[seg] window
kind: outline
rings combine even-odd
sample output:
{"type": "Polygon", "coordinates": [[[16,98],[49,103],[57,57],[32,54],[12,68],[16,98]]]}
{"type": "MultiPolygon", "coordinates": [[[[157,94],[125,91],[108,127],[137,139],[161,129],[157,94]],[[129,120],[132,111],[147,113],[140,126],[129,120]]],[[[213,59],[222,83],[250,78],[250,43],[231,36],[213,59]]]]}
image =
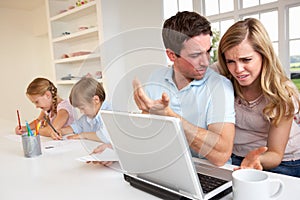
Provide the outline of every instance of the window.
{"type": "MultiPolygon", "coordinates": [[[[193,11],[193,0],[163,0],[164,18],[164,20],[169,18],[174,15],[179,11],[193,11]]],[[[172,64],[172,63],[166,55],[167,59],[166,57],[168,65],[169,66],[173,65],[172,64]]]]}
{"type": "Polygon", "coordinates": [[[193,0],[163,0],[164,14],[164,19],[168,19],[170,17],[174,15],[179,11],[193,11],[193,0]]]}
{"type": "Polygon", "coordinates": [[[288,10],[289,13],[288,18],[288,27],[289,49],[289,57],[290,67],[291,77],[293,81],[300,90],[300,34],[299,30],[298,19],[300,19],[300,6],[296,6],[294,7],[290,7],[288,10]]]}
{"type": "Polygon", "coordinates": [[[256,6],[263,4],[272,3],[270,2],[275,2],[278,0],[242,0],[241,2],[242,8],[246,8],[256,6]]]}
{"type": "Polygon", "coordinates": [[[233,11],[234,5],[234,1],[232,0],[205,0],[204,2],[205,8],[204,12],[206,16],[215,15],[217,14],[224,13],[228,12],[233,11]]]}
{"type": "Polygon", "coordinates": [[[278,56],[278,31],[274,31],[274,30],[278,30],[278,11],[276,10],[274,11],[270,11],[258,13],[247,15],[243,16],[242,19],[248,18],[250,17],[258,19],[263,23],[268,33],[273,44],[274,49],[278,56]]]}
{"type": "Polygon", "coordinates": [[[221,38],[225,32],[235,21],[249,17],[257,18],[263,23],[268,32],[273,44],[273,46],[282,63],[288,75],[290,72],[294,82],[296,76],[299,80],[299,90],[300,88],[300,34],[298,22],[300,18],[300,0],[164,0],[165,19],[173,15],[180,10],[194,10],[205,15],[211,23],[213,31],[218,31],[221,38]],[[193,8],[193,2],[196,7],[193,8]]]}
{"type": "Polygon", "coordinates": [[[300,18],[300,0],[194,0],[196,6],[195,10],[200,13],[204,13],[206,17],[210,20],[213,29],[220,31],[220,38],[230,25],[239,20],[251,17],[261,20],[268,32],[273,44],[273,46],[283,65],[288,75],[292,72],[293,77],[298,77],[300,82],[300,34],[298,22],[300,18]],[[227,5],[225,9],[223,5],[227,5]]]}

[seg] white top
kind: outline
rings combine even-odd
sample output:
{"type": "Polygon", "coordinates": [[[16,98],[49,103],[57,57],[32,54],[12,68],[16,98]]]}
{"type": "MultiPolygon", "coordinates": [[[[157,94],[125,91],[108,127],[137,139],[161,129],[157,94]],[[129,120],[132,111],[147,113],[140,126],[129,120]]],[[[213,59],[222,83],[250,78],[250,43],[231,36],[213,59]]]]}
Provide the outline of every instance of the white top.
{"type": "MultiPolygon", "coordinates": [[[[256,148],[267,145],[267,140],[268,134],[270,127],[270,122],[263,116],[262,109],[266,106],[267,102],[263,95],[262,95],[255,100],[251,102],[246,102],[240,98],[236,97],[235,101],[236,119],[236,133],[234,143],[233,153],[239,156],[245,157],[248,152],[256,148]]],[[[293,119],[293,121],[288,142],[287,144],[284,156],[282,161],[295,160],[300,159],[300,128],[293,119]]]]}

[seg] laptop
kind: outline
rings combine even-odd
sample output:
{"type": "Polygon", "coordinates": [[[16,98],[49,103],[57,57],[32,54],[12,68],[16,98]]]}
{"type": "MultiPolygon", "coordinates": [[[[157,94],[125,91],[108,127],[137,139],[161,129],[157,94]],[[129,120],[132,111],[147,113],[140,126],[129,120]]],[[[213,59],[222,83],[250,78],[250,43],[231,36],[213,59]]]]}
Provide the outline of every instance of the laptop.
{"type": "Polygon", "coordinates": [[[212,199],[218,199],[231,192],[232,181],[231,170],[223,168],[219,168],[206,162],[199,161],[195,162],[192,156],[181,125],[181,121],[177,118],[147,114],[138,114],[122,112],[109,111],[101,110],[101,115],[112,142],[113,147],[119,158],[119,163],[123,172],[125,180],[135,187],[164,199],[197,199],[201,200],[212,199]],[[203,189],[205,180],[209,183],[213,183],[215,188],[203,189]]]}

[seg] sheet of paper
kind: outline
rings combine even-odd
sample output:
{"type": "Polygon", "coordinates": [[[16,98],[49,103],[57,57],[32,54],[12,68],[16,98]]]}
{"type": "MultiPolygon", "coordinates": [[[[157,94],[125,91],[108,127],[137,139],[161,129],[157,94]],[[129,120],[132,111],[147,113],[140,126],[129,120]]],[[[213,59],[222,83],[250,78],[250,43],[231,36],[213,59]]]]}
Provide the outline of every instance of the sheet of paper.
{"type": "Polygon", "coordinates": [[[83,162],[92,161],[117,161],[119,160],[117,155],[114,150],[110,149],[111,148],[107,148],[101,153],[88,155],[83,157],[82,157],[76,159],[83,162]]]}
{"type": "Polygon", "coordinates": [[[43,153],[48,154],[60,154],[64,152],[72,151],[75,149],[82,148],[82,144],[83,145],[80,140],[49,140],[51,141],[46,141],[41,143],[43,153]]]}
{"type": "Polygon", "coordinates": [[[13,134],[8,134],[10,135],[5,135],[6,138],[12,141],[18,142],[22,142],[21,136],[22,137],[21,135],[13,134]]]}

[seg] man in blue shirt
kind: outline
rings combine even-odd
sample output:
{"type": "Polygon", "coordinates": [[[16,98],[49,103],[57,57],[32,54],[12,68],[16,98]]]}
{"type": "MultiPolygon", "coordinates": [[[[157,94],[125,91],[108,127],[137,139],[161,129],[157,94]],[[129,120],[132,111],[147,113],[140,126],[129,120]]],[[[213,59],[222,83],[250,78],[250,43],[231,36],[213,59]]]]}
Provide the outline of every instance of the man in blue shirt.
{"type": "Polygon", "coordinates": [[[204,157],[214,164],[218,166],[224,165],[230,158],[232,151],[235,128],[234,127],[235,120],[234,103],[234,94],[231,82],[208,67],[210,59],[211,41],[212,32],[210,24],[207,19],[197,13],[185,11],[178,13],[165,21],[162,32],[163,40],[168,58],[173,62],[173,66],[161,69],[153,73],[146,85],[145,92],[138,80],[133,80],[134,92],[134,99],[139,109],[144,113],[148,113],[176,117],[181,119],[186,137],[191,149],[193,156],[204,157]]]}

